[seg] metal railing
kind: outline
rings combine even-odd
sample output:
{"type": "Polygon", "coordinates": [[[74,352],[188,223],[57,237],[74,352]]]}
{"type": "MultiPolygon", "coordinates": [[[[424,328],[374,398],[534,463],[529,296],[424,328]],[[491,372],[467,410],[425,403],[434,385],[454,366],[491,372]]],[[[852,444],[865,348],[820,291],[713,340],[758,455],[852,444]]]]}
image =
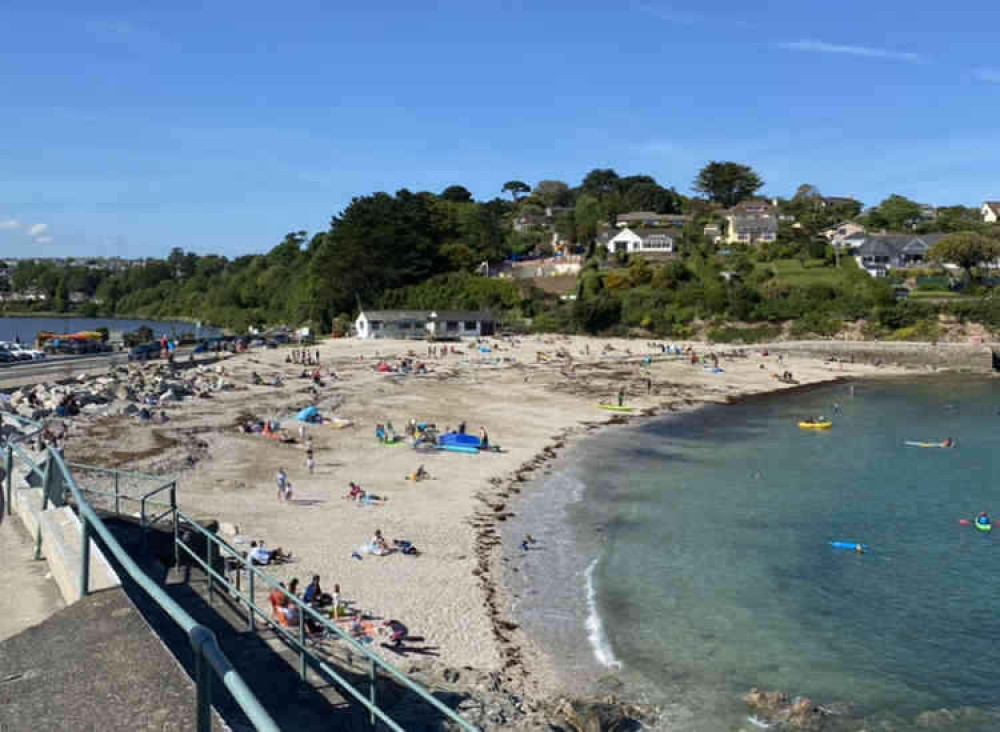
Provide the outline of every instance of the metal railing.
{"type": "Polygon", "coordinates": [[[306,681],[308,667],[312,666],[322,676],[368,710],[373,726],[376,719],[395,732],[406,731],[375,704],[378,675],[380,671],[402,685],[466,732],[478,732],[478,728],[413,681],[401,671],[361,644],[352,636],[295,595],[289,592],[276,580],[260,570],[242,553],[183,513],[178,510],[175,515],[174,552],[182,551],[203,570],[208,578],[209,602],[213,600],[215,582],[219,583],[231,595],[246,603],[248,631],[255,631],[255,621],[258,616],[263,618],[291,648],[299,653],[299,674],[306,681]],[[308,647],[309,636],[320,634],[343,641],[367,662],[368,690],[367,697],[308,647]],[[256,604],[254,597],[258,581],[271,591],[278,590],[289,603],[298,607],[299,626],[293,630],[271,618],[271,613],[256,604]],[[215,557],[221,558],[224,567],[227,559],[237,563],[236,573],[247,572],[247,593],[216,570],[215,557]],[[181,537],[181,523],[187,529],[196,531],[206,539],[207,557],[203,560],[181,537]],[[322,630],[309,632],[307,617],[322,630]]]}
{"type": "Polygon", "coordinates": [[[299,656],[299,674],[306,681],[309,666],[369,712],[371,725],[378,721],[394,732],[406,732],[376,704],[378,676],[381,672],[410,691],[466,732],[479,732],[477,728],[391,664],[358,642],[354,637],[287,590],[278,581],[260,570],[242,553],[178,509],[176,501],[176,481],[171,480],[137,497],[119,493],[120,476],[162,481],[161,477],[65,462],[59,450],[47,447],[43,466],[34,461],[18,443],[36,437],[42,426],[22,418],[0,413],[0,423],[12,419],[29,430],[3,441],[6,472],[7,509],[10,513],[12,475],[15,459],[43,480],[43,511],[55,486],[62,483],[75,500],[81,525],[80,597],[89,594],[90,542],[95,534],[133,580],[185,631],[194,652],[195,664],[197,731],[210,732],[213,671],[257,730],[276,731],[280,729],[224,655],[212,630],[198,623],[137,565],[107,528],[84,494],[100,494],[114,498],[114,515],[120,515],[121,501],[139,502],[144,547],[147,530],[168,515],[172,516],[175,567],[180,565],[181,552],[203,570],[208,578],[209,602],[213,601],[216,582],[247,606],[248,631],[255,632],[257,617],[263,618],[299,656]],[[313,626],[319,626],[324,637],[339,638],[365,662],[368,679],[366,695],[309,647],[308,616],[313,626]],[[299,625],[293,629],[271,619],[271,613],[255,604],[255,586],[259,583],[271,591],[277,590],[298,609],[299,625]],[[107,474],[114,477],[114,492],[80,487],[70,468],[107,474]],[[237,564],[237,573],[247,573],[247,593],[216,570],[216,558],[237,564]],[[181,526],[206,538],[207,555],[204,559],[182,539],[181,526]],[[163,506],[167,509],[150,518],[146,506],[163,506]],[[169,503],[152,499],[169,489],[169,503]]]}
{"type": "MultiPolygon", "coordinates": [[[[256,729],[268,732],[279,732],[279,727],[257,699],[222,651],[214,634],[209,628],[199,624],[138,566],[114,537],[94,510],[84,498],[61,454],[55,449],[47,448],[44,474],[43,507],[47,501],[49,491],[56,477],[60,477],[74,498],[82,526],[81,537],[80,594],[85,597],[89,592],[90,542],[94,534],[101,539],[105,549],[113,554],[121,566],[131,577],[185,632],[193,649],[195,661],[196,705],[197,728],[199,732],[210,732],[212,725],[212,697],[213,671],[256,729]]],[[[8,468],[6,478],[9,496],[14,459],[25,460],[28,468],[36,472],[40,470],[25,454],[14,439],[6,439],[5,463],[8,468]]]]}

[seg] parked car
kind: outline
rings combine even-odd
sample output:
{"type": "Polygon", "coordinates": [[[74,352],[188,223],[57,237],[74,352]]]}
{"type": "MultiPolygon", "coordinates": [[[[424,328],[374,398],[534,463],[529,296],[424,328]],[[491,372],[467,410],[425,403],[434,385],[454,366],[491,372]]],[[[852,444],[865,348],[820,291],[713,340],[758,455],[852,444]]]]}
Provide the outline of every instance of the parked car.
{"type": "Polygon", "coordinates": [[[39,360],[45,358],[44,352],[37,350],[26,348],[20,345],[15,345],[8,350],[16,357],[22,360],[39,360]]]}
{"type": "Polygon", "coordinates": [[[0,348],[0,363],[12,363],[16,361],[15,357],[8,351],[0,348]]]}
{"type": "Polygon", "coordinates": [[[158,343],[153,342],[137,345],[132,348],[129,353],[129,361],[143,361],[155,358],[159,355],[161,349],[158,343]]]}

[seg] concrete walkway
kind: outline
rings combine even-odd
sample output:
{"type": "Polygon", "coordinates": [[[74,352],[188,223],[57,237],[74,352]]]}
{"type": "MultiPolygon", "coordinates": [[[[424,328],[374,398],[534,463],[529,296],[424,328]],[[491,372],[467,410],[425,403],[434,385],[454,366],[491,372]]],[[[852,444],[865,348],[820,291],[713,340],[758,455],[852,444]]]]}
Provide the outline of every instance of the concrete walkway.
{"type": "MultiPolygon", "coordinates": [[[[50,576],[47,561],[33,561],[34,543],[17,517],[0,514],[0,586],[3,590],[0,594],[0,641],[16,635],[25,629],[38,624],[65,606],[56,583],[50,576]]],[[[0,497],[0,509],[4,501],[0,497]]]]}

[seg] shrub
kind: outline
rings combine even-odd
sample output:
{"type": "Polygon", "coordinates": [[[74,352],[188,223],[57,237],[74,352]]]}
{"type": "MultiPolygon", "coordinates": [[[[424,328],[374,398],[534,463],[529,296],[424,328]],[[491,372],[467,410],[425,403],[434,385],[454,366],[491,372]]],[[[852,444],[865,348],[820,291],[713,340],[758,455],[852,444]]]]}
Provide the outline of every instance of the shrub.
{"type": "Polygon", "coordinates": [[[710,328],[706,334],[709,341],[716,343],[734,343],[751,344],[772,341],[780,337],[782,330],[781,326],[773,325],[761,325],[747,328],[739,328],[731,326],[725,326],[710,328]]]}

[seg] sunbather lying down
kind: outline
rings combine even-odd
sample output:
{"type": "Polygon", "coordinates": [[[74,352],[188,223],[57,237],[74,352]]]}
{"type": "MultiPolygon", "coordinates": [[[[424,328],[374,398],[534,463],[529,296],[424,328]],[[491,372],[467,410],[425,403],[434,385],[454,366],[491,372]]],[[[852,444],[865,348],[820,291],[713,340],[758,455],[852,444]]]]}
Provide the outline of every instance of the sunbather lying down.
{"type": "Polygon", "coordinates": [[[370,620],[364,620],[359,614],[354,617],[336,621],[355,638],[374,641],[376,638],[397,645],[405,639],[408,633],[406,626],[395,620],[385,620],[380,623],[370,620]]]}
{"type": "Polygon", "coordinates": [[[282,563],[292,561],[292,554],[284,552],[281,547],[271,550],[264,547],[263,542],[251,541],[251,549],[247,556],[253,565],[268,565],[274,563],[282,563]]]}
{"type": "Polygon", "coordinates": [[[342,497],[346,500],[352,500],[361,503],[369,504],[378,503],[382,503],[388,500],[388,498],[378,496],[365,491],[357,484],[351,481],[349,493],[342,497]]]}

